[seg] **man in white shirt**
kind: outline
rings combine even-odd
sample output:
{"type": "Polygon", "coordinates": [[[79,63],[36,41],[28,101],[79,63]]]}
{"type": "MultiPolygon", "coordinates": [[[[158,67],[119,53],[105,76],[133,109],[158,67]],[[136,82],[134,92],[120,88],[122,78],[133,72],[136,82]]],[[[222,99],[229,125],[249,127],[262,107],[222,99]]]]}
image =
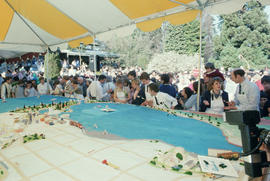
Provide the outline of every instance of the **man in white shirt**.
{"type": "Polygon", "coordinates": [[[248,110],[258,110],[259,112],[260,92],[258,86],[254,83],[250,82],[246,77],[245,79],[245,71],[241,69],[237,69],[231,72],[231,78],[237,85],[238,83],[236,90],[234,98],[234,101],[230,102],[229,105],[235,109],[243,111],[248,110]]]}
{"type": "Polygon", "coordinates": [[[43,77],[41,77],[40,80],[40,84],[37,86],[38,92],[40,95],[47,95],[51,93],[52,89],[50,85],[49,85],[47,81],[45,84],[45,81],[43,77]]]}
{"type": "Polygon", "coordinates": [[[98,79],[98,81],[93,81],[89,87],[90,94],[92,99],[95,99],[99,101],[103,100],[103,98],[105,98],[108,94],[112,92],[112,89],[110,89],[106,92],[104,92],[102,85],[104,84],[106,80],[106,76],[104,75],[100,75],[98,79]]]}
{"type": "Polygon", "coordinates": [[[174,107],[178,104],[176,99],[168,94],[167,93],[159,92],[159,89],[157,84],[155,83],[151,83],[149,86],[149,91],[151,95],[152,97],[153,95],[153,101],[150,102],[149,105],[155,107],[159,108],[174,109],[174,107]]]}
{"type": "Polygon", "coordinates": [[[5,80],[6,81],[2,84],[1,89],[1,98],[4,103],[6,99],[7,98],[11,98],[12,94],[12,89],[11,85],[12,79],[11,77],[6,77],[5,80]]]}

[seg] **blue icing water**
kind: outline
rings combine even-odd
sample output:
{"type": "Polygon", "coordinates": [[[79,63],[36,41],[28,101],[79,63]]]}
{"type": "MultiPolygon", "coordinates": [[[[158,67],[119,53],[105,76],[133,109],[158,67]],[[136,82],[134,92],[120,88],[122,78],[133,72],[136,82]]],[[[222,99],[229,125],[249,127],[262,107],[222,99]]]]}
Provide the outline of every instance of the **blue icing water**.
{"type": "Polygon", "coordinates": [[[102,131],[106,130],[110,133],[126,138],[133,139],[157,139],[173,145],[183,147],[188,151],[197,153],[203,155],[208,155],[208,148],[223,149],[241,152],[241,148],[228,143],[223,135],[221,130],[213,126],[198,120],[187,118],[170,115],[164,112],[151,109],[145,107],[129,105],[108,103],[84,104],[73,106],[72,107],[73,112],[70,114],[70,118],[79,121],[88,131],[95,130],[102,131]],[[115,112],[104,112],[100,110],[109,104],[109,108],[115,109],[115,112]],[[93,124],[97,124],[98,128],[94,128],[93,124]]]}
{"type": "Polygon", "coordinates": [[[52,98],[53,100],[53,102],[65,102],[70,100],[69,98],[57,96],[47,95],[43,95],[45,96],[35,97],[19,98],[13,99],[15,98],[6,99],[7,102],[3,103],[1,99],[0,102],[0,113],[11,111],[16,109],[17,108],[22,108],[25,106],[23,105],[28,106],[39,105],[40,103],[47,104],[52,103],[52,98]]]}

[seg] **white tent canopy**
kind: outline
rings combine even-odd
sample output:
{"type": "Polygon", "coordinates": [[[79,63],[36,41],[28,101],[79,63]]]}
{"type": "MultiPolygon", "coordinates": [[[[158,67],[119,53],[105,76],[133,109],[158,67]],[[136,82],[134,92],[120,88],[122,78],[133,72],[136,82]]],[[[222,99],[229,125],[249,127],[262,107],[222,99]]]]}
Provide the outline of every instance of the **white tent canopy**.
{"type": "MultiPolygon", "coordinates": [[[[151,31],[160,27],[163,21],[168,21],[172,24],[182,24],[194,20],[202,10],[206,11],[211,14],[224,14],[231,13],[240,9],[249,0],[138,0],[134,1],[120,0],[56,0],[29,0],[25,1],[15,0],[1,0],[0,3],[0,18],[4,23],[0,29],[0,56],[7,58],[14,55],[6,53],[2,55],[3,51],[24,52],[44,52],[46,48],[69,42],[72,47],[78,46],[80,42],[89,43],[93,42],[93,37],[97,36],[102,37],[102,34],[116,29],[134,24],[143,31],[151,31]]],[[[262,5],[270,4],[270,0],[259,0],[262,5]]]]}

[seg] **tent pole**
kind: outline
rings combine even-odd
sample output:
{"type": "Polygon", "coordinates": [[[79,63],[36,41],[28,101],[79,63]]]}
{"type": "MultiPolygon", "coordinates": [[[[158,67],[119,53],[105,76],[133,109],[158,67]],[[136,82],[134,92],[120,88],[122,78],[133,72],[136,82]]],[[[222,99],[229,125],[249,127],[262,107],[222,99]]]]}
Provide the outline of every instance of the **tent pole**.
{"type": "Polygon", "coordinates": [[[49,61],[49,55],[50,51],[48,46],[47,48],[47,52],[48,56],[46,57],[48,57],[46,61],[45,59],[46,63],[46,76],[47,82],[46,80],[47,84],[47,88],[50,92],[49,85],[49,73],[47,72],[49,72],[48,68],[50,67],[48,67],[49,61]]]}
{"type": "Polygon", "coordinates": [[[202,61],[201,57],[202,43],[202,20],[203,8],[200,13],[200,36],[199,34],[200,38],[199,53],[198,69],[199,69],[198,73],[199,71],[198,78],[198,84],[197,99],[197,110],[195,111],[199,111],[200,100],[201,86],[200,87],[201,82],[200,77],[201,79],[201,65],[202,61]]]}
{"type": "Polygon", "coordinates": [[[94,34],[93,38],[94,38],[93,44],[94,42],[93,46],[94,56],[94,68],[95,80],[94,78],[95,82],[97,80],[96,75],[97,71],[97,67],[95,66],[97,66],[96,59],[96,52],[95,47],[96,49],[95,45],[96,41],[95,43],[96,36],[94,34]]]}
{"type": "Polygon", "coordinates": [[[168,0],[170,1],[174,3],[175,3],[179,4],[188,8],[195,9],[199,8],[193,5],[186,4],[175,0],[168,0]]]}
{"type": "Polygon", "coordinates": [[[19,17],[24,23],[25,25],[26,23],[26,25],[38,38],[38,40],[39,38],[41,42],[45,45],[46,45],[47,48],[48,46],[48,45],[37,33],[36,31],[35,33],[35,31],[25,20],[15,9],[8,1],[9,0],[5,0],[5,1],[8,5],[19,17]]]}
{"type": "Polygon", "coordinates": [[[79,55],[80,67],[81,67],[82,58],[80,57],[82,56],[81,53],[82,55],[81,50],[81,45],[80,43],[79,51],[79,55]]]}

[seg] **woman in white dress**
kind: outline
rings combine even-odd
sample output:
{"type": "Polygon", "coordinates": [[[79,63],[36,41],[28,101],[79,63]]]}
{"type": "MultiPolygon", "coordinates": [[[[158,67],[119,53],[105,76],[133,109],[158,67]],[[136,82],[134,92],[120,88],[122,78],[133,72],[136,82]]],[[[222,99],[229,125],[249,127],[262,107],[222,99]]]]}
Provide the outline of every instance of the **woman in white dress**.
{"type": "Polygon", "coordinates": [[[127,103],[130,98],[130,90],[123,86],[123,81],[120,79],[116,81],[116,87],[114,91],[114,101],[116,102],[123,103],[127,103]]]}

